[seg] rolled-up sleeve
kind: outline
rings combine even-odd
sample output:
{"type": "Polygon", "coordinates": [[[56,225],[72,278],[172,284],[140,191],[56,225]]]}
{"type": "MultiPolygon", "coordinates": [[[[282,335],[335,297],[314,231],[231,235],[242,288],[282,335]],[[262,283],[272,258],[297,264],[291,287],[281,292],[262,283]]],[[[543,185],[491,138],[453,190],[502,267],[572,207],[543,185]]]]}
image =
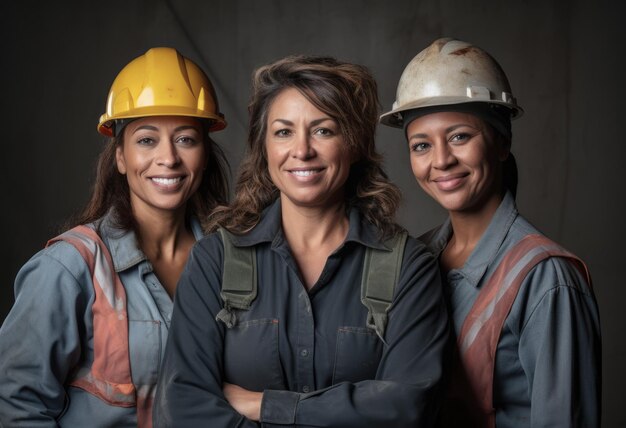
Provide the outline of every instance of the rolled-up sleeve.
{"type": "Polygon", "coordinates": [[[62,413],[67,404],[64,384],[69,372],[79,359],[81,351],[81,324],[88,297],[81,291],[80,282],[89,278],[76,277],[89,272],[77,251],[67,244],[60,243],[51,248],[40,252],[25,264],[16,277],[15,286],[16,300],[0,331],[0,426],[26,426],[31,427],[56,426],[56,420],[62,413]],[[69,257],[71,262],[69,267],[60,261],[69,257]],[[77,269],[72,269],[72,262],[77,269]]]}

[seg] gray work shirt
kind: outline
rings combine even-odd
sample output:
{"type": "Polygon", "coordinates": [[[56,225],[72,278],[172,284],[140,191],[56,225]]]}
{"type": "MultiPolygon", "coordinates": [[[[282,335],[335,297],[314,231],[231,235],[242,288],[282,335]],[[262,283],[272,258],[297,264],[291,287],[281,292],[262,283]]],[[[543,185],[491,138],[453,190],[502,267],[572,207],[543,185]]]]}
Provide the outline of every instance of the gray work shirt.
{"type": "MultiPolygon", "coordinates": [[[[0,330],[0,426],[13,427],[57,426],[78,427],[137,427],[136,408],[112,406],[82,389],[67,385],[68,379],[77,365],[90,367],[94,357],[93,316],[91,309],[95,297],[92,276],[86,263],[75,247],[62,240],[38,252],[22,267],[15,280],[16,301],[0,330]]],[[[156,276],[151,264],[138,246],[135,232],[116,229],[112,226],[110,212],[99,223],[98,233],[110,251],[115,269],[125,289],[129,327],[129,357],[133,384],[147,391],[154,391],[168,333],[173,303],[156,276]]],[[[199,221],[192,219],[192,230],[197,240],[203,236],[199,221]]]]}
{"type": "MultiPolygon", "coordinates": [[[[600,427],[601,367],[601,347],[599,313],[593,293],[580,272],[568,260],[553,257],[540,262],[525,278],[504,325],[496,351],[493,397],[497,427],[600,427]]],[[[507,251],[527,235],[541,233],[518,214],[512,194],[507,193],[478,244],[462,268],[448,271],[444,287],[456,336],[460,333],[464,321],[480,291],[507,251]]],[[[421,237],[438,256],[443,251],[453,232],[449,218],[444,224],[421,237]]]]}
{"type": "Polygon", "coordinates": [[[218,234],[210,235],[195,246],[178,286],[170,334],[154,407],[155,426],[192,427],[202,426],[221,427],[259,426],[237,413],[224,398],[222,384],[229,382],[250,390],[264,392],[261,410],[261,426],[405,427],[430,426],[436,417],[444,349],[449,337],[447,318],[436,261],[423,244],[410,237],[407,242],[399,280],[396,287],[385,336],[386,345],[366,326],[367,310],[359,299],[365,247],[383,248],[374,227],[362,219],[357,210],[352,209],[349,216],[349,231],[344,243],[329,256],[318,280],[309,291],[303,286],[298,269],[282,231],[280,202],[276,200],[253,230],[235,241],[235,246],[255,246],[258,274],[258,294],[249,311],[237,311],[238,324],[229,330],[215,317],[222,307],[220,295],[222,270],[223,246],[218,234]]]}

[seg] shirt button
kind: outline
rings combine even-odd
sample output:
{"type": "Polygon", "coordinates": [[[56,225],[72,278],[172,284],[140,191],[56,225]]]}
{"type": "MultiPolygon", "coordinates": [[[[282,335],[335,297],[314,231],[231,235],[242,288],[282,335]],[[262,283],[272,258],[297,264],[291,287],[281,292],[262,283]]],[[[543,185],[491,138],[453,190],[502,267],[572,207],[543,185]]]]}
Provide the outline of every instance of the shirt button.
{"type": "Polygon", "coordinates": [[[309,386],[308,385],[304,385],[306,386],[303,386],[302,390],[304,393],[308,393],[310,390],[309,386]]]}
{"type": "Polygon", "coordinates": [[[303,357],[307,357],[308,355],[308,351],[307,349],[303,349],[302,351],[301,349],[300,355],[303,357]]]}

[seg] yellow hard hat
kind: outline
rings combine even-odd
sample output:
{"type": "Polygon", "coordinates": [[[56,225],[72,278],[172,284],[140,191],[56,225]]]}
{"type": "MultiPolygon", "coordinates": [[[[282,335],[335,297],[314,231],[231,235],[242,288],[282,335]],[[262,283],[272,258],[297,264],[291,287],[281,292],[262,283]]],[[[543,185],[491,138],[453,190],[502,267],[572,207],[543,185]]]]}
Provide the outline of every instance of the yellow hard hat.
{"type": "Polygon", "coordinates": [[[153,116],[187,116],[210,120],[209,131],[216,131],[226,128],[226,123],[223,114],[219,112],[217,100],[213,86],[207,76],[197,65],[174,49],[165,47],[157,47],[149,50],[125,66],[117,76],[112,85],[107,98],[106,111],[101,117],[97,128],[99,133],[113,137],[115,120],[153,116]]]}
{"type": "Polygon", "coordinates": [[[499,64],[485,51],[466,42],[449,38],[442,38],[435,41],[410,61],[399,80],[395,101],[391,110],[380,117],[380,123],[394,127],[402,127],[404,123],[404,115],[410,111],[424,108],[476,102],[494,104],[507,108],[512,118],[520,117],[523,111],[512,94],[508,79],[499,64]]]}

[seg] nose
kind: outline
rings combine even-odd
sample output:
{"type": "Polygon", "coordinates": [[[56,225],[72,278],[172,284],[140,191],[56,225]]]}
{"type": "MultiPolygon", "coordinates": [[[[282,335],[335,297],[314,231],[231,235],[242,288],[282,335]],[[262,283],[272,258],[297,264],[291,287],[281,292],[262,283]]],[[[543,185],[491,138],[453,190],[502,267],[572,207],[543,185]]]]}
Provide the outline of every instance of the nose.
{"type": "Polygon", "coordinates": [[[441,142],[437,144],[436,143],[433,152],[432,165],[434,168],[443,170],[449,167],[455,163],[455,158],[449,146],[446,142],[441,142]]]}
{"type": "Polygon", "coordinates": [[[158,165],[162,165],[171,168],[175,166],[180,162],[180,158],[178,154],[177,149],[174,142],[168,141],[162,141],[158,146],[155,160],[158,165]]]}
{"type": "Polygon", "coordinates": [[[294,145],[292,149],[292,157],[304,160],[309,159],[315,156],[315,151],[311,143],[313,143],[306,132],[301,132],[294,140],[294,145]]]}

